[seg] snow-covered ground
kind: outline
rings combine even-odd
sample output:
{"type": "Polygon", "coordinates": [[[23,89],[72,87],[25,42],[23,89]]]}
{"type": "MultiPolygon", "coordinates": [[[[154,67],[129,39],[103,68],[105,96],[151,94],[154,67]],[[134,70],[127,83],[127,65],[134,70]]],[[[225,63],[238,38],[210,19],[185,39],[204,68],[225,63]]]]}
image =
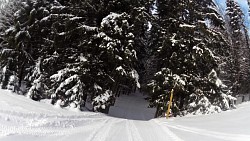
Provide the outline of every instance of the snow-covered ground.
{"type": "Polygon", "coordinates": [[[106,115],[98,113],[73,111],[58,108],[45,103],[32,101],[23,96],[19,96],[8,91],[0,90],[0,141],[39,141],[43,140],[64,141],[72,140],[77,141],[202,141],[250,141],[250,103],[240,104],[236,110],[229,111],[218,114],[197,116],[189,116],[180,118],[176,118],[164,119],[166,118],[153,119],[154,109],[148,109],[146,101],[143,100],[143,96],[139,94],[130,95],[130,96],[123,95],[119,97],[114,107],[110,108],[110,114],[106,115]]]}

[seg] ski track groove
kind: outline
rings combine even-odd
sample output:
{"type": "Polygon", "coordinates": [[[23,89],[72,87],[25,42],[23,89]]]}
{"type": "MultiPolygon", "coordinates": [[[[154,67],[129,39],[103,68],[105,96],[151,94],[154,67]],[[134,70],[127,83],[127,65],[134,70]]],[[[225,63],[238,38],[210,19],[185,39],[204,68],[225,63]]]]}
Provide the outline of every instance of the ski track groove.
{"type": "Polygon", "coordinates": [[[96,122],[94,125],[96,128],[93,129],[93,124],[90,124],[86,126],[74,127],[70,128],[65,128],[61,129],[60,127],[58,128],[52,128],[38,127],[38,128],[23,126],[15,127],[17,126],[6,126],[0,125],[0,138],[12,135],[22,135],[27,134],[25,135],[40,136],[59,136],[72,135],[72,134],[84,132],[93,130],[95,132],[89,136],[88,141],[102,141],[107,140],[108,135],[114,124],[121,122],[124,120],[111,118],[106,120],[102,122],[96,122]]]}
{"type": "Polygon", "coordinates": [[[133,121],[134,120],[126,120],[126,125],[128,132],[130,136],[129,137],[129,141],[143,141],[143,139],[142,139],[140,134],[138,130],[133,121]]]}
{"type": "Polygon", "coordinates": [[[79,116],[73,115],[64,115],[60,114],[56,115],[57,114],[53,115],[49,115],[41,113],[37,113],[33,112],[27,113],[18,112],[14,111],[0,110],[0,115],[2,114],[14,116],[20,118],[20,117],[27,118],[32,118],[36,117],[45,118],[70,118],[79,119],[83,118],[87,119],[90,118],[88,119],[95,118],[103,118],[103,116],[102,115],[97,113],[89,115],[77,115],[79,116]]]}
{"type": "Polygon", "coordinates": [[[185,141],[183,140],[176,135],[171,131],[170,130],[167,126],[168,125],[164,125],[158,121],[154,119],[154,120],[151,121],[155,121],[153,122],[160,126],[161,129],[162,127],[163,131],[165,131],[168,136],[174,141],[185,141]]]}
{"type": "Polygon", "coordinates": [[[133,138],[131,134],[130,128],[128,122],[127,118],[125,121],[126,123],[126,130],[128,134],[128,141],[133,141],[133,138]]]}
{"type": "Polygon", "coordinates": [[[205,130],[204,129],[192,128],[179,125],[173,126],[175,125],[170,125],[168,124],[169,127],[175,129],[183,131],[188,132],[195,134],[206,136],[213,137],[213,138],[222,139],[230,141],[249,141],[250,137],[250,135],[234,134],[230,134],[218,132],[205,130]]]}
{"type": "Polygon", "coordinates": [[[90,141],[106,141],[108,136],[109,136],[109,134],[111,130],[114,125],[115,124],[123,121],[121,119],[117,119],[113,118],[111,119],[110,119],[106,122],[105,122],[104,126],[103,126],[97,130],[95,134],[93,135],[95,136],[92,136],[90,141]]]}
{"type": "Polygon", "coordinates": [[[27,134],[25,135],[44,136],[50,135],[59,136],[63,136],[61,135],[76,133],[80,131],[85,131],[92,130],[92,125],[98,124],[102,119],[100,118],[93,118],[81,116],[49,116],[41,114],[26,114],[15,112],[14,112],[13,116],[11,111],[7,115],[7,111],[3,112],[4,111],[0,111],[0,120],[7,121],[7,123],[9,122],[13,124],[13,123],[16,125],[0,125],[0,137],[19,134],[17,135],[27,134]],[[30,119],[33,115],[33,119],[31,121],[30,119]]]}
{"type": "MultiPolygon", "coordinates": [[[[1,107],[10,107],[10,109],[6,108],[0,109],[0,140],[2,138],[14,136],[21,136],[25,135],[39,137],[51,137],[55,138],[65,137],[69,138],[86,133],[84,136],[83,140],[88,139],[85,141],[109,141],[109,136],[119,134],[119,136],[111,139],[119,140],[121,138],[127,141],[143,141],[149,139],[157,139],[154,135],[161,135],[158,140],[177,141],[185,141],[176,135],[182,135],[179,133],[187,133],[191,136],[207,137],[220,140],[235,141],[250,141],[250,135],[246,133],[244,134],[225,133],[211,130],[206,130],[203,126],[197,127],[191,127],[177,124],[167,121],[163,121],[155,119],[147,121],[146,123],[131,119],[125,115],[123,116],[128,119],[123,119],[105,116],[104,114],[94,113],[72,113],[65,111],[46,109],[46,106],[37,108],[35,111],[33,107],[24,108],[35,102],[29,102],[21,97],[15,97],[15,95],[10,95],[10,98],[18,99],[11,105],[7,102],[9,98],[1,99],[0,101],[1,107]],[[25,104],[20,107],[19,101],[23,102],[25,104]],[[162,131],[158,133],[158,129],[162,131]]],[[[138,114],[139,119],[146,119],[145,112],[138,114]]],[[[129,110],[128,115],[133,115],[133,107],[128,106],[129,110]]],[[[35,106],[40,105],[35,103],[35,106]]]]}
{"type": "MultiPolygon", "coordinates": [[[[62,136],[69,135],[81,132],[89,131],[93,130],[93,125],[92,123],[90,123],[84,126],[74,127],[66,127],[62,128],[61,126],[55,127],[35,127],[21,126],[15,127],[17,126],[6,126],[0,125],[0,137],[3,136],[1,137],[12,135],[23,135],[23,134],[35,136],[47,136],[51,135],[56,136],[62,136]]],[[[99,122],[95,122],[94,125],[99,124],[99,122]]],[[[102,123],[103,126],[105,126],[105,123],[102,123]]]]}
{"type": "Polygon", "coordinates": [[[111,119],[107,119],[103,122],[102,123],[100,127],[99,125],[96,129],[95,127],[94,133],[92,133],[89,137],[88,141],[91,141],[100,140],[95,138],[99,135],[97,134],[101,134],[98,132],[103,131],[101,130],[107,126],[105,125],[109,125],[107,124],[113,119],[109,118],[111,119]]]}
{"type": "Polygon", "coordinates": [[[59,132],[60,134],[60,131],[55,130],[57,129],[46,130],[45,128],[41,128],[37,129],[21,126],[22,127],[18,127],[2,126],[1,124],[0,128],[2,131],[0,133],[0,137],[3,136],[15,135],[20,134],[18,135],[26,134],[35,136],[39,136],[54,135],[58,135],[59,132]]]}

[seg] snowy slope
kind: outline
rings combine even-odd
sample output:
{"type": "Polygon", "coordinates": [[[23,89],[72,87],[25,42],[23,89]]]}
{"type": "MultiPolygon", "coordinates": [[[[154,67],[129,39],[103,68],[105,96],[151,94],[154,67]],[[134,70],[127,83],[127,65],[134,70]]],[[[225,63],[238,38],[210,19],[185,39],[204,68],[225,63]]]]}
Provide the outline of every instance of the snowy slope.
{"type": "Polygon", "coordinates": [[[218,114],[210,115],[192,116],[181,118],[174,118],[169,120],[161,119],[160,119],[156,122],[158,122],[162,125],[166,126],[179,137],[186,140],[187,141],[199,140],[206,141],[250,141],[250,103],[248,102],[249,103],[244,103],[238,106],[239,107],[235,110],[229,111],[218,114]]]}
{"type": "Polygon", "coordinates": [[[163,118],[157,119],[152,119],[154,113],[154,109],[147,109],[147,103],[143,100],[143,96],[139,94],[135,94],[130,96],[121,96],[117,101],[114,107],[110,108],[110,115],[106,115],[97,113],[72,111],[58,108],[45,103],[31,101],[25,97],[16,95],[6,91],[0,90],[0,141],[28,141],[39,140],[68,141],[66,140],[83,141],[192,141],[196,140],[209,141],[250,141],[250,103],[246,103],[239,106],[237,110],[212,115],[202,116],[192,116],[181,118],[172,118],[167,120],[163,118]]]}

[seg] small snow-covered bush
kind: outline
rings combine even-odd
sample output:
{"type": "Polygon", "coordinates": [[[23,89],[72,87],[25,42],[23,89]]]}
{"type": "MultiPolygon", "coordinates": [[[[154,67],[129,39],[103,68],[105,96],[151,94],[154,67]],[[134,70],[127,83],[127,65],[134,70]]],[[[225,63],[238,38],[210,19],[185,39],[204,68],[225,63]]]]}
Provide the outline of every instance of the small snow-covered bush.
{"type": "Polygon", "coordinates": [[[191,94],[189,97],[189,103],[187,106],[187,110],[184,112],[191,114],[205,114],[218,113],[225,110],[228,110],[235,107],[233,104],[233,101],[237,99],[232,96],[231,95],[230,90],[228,90],[226,85],[224,85],[220,79],[219,79],[215,70],[213,70],[209,73],[208,78],[208,82],[205,84],[210,88],[209,92],[208,90],[196,89],[195,93],[191,94]]]}
{"type": "Polygon", "coordinates": [[[18,92],[19,83],[18,85],[19,80],[17,76],[15,75],[11,75],[9,79],[8,86],[7,84],[7,89],[13,91],[14,92],[18,92]]]}
{"type": "Polygon", "coordinates": [[[100,111],[102,108],[103,110],[109,107],[114,102],[114,98],[112,92],[110,90],[106,90],[103,94],[101,94],[94,98],[92,104],[94,108],[94,111],[100,111]]]}
{"type": "Polygon", "coordinates": [[[81,109],[81,108],[85,103],[87,95],[83,92],[84,90],[84,84],[81,80],[79,76],[79,75],[76,74],[76,70],[75,69],[71,69],[65,68],[65,69],[58,71],[58,73],[51,76],[50,78],[53,82],[54,87],[52,89],[52,94],[51,96],[52,100],[52,104],[56,104],[62,106],[60,107],[65,107],[69,106],[73,108],[81,109]]]}
{"type": "Polygon", "coordinates": [[[31,68],[33,72],[32,73],[29,77],[29,75],[26,76],[29,82],[32,82],[27,94],[27,97],[32,99],[35,100],[40,100],[44,98],[45,98],[45,89],[46,87],[45,82],[45,78],[43,74],[42,75],[41,64],[41,60],[42,62],[41,58],[39,58],[36,64],[33,68],[31,68]]]}
{"type": "Polygon", "coordinates": [[[171,70],[166,68],[164,68],[155,74],[155,79],[151,81],[148,85],[149,89],[152,93],[150,106],[157,107],[157,115],[159,116],[166,111],[170,97],[170,93],[171,89],[174,89],[174,94],[172,110],[174,114],[184,115],[189,114],[206,114],[217,113],[234,107],[233,102],[235,98],[231,96],[229,89],[222,82],[218,77],[216,71],[212,69],[212,71],[205,77],[201,78],[200,76],[184,75],[173,74],[171,70]]]}

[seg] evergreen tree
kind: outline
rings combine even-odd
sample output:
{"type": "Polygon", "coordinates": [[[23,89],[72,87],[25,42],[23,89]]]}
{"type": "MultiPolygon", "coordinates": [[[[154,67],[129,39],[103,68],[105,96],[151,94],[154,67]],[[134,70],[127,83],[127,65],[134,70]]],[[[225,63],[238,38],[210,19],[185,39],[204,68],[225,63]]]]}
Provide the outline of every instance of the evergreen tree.
{"type": "Polygon", "coordinates": [[[233,63],[232,62],[231,81],[235,83],[232,86],[234,95],[235,94],[236,95],[240,93],[244,93],[249,91],[248,87],[249,81],[248,82],[249,74],[249,50],[248,35],[247,30],[244,24],[244,15],[238,3],[233,0],[227,0],[227,10],[226,8],[228,18],[229,20],[229,31],[231,39],[231,52],[233,63]]]}
{"type": "MultiPolygon", "coordinates": [[[[14,74],[17,74],[18,81],[25,81],[27,88],[27,96],[35,100],[52,97],[52,104],[57,104],[63,107],[70,106],[80,109],[84,106],[88,96],[92,99],[95,109],[99,111],[102,107],[98,101],[109,94],[108,100],[102,104],[106,108],[114,100],[113,96],[124,87],[127,91],[131,91],[134,85],[138,84],[138,75],[135,69],[137,58],[135,43],[135,34],[139,36],[141,25],[145,24],[145,17],[141,15],[146,10],[141,10],[130,5],[125,1],[121,3],[118,1],[107,2],[109,3],[87,1],[83,2],[79,1],[51,1],[41,0],[35,1],[27,0],[22,3],[20,10],[15,13],[15,21],[8,31],[4,38],[6,44],[5,48],[12,51],[17,54],[12,55],[15,59],[11,58],[12,64],[4,68],[11,66],[14,74]],[[128,7],[124,8],[125,3],[128,7]]],[[[2,64],[7,63],[7,59],[10,58],[11,53],[6,53],[6,59],[2,59],[2,64]]],[[[139,1],[132,1],[134,5],[140,6],[139,1]]],[[[8,85],[8,77],[3,77],[8,85]]]]}
{"type": "MultiPolygon", "coordinates": [[[[15,11],[21,7],[17,5],[19,4],[24,4],[20,2],[18,2],[10,1],[2,10],[6,9],[6,11],[0,11],[3,16],[1,19],[1,23],[2,25],[0,30],[1,32],[0,36],[1,46],[1,64],[2,68],[4,68],[2,71],[2,88],[7,88],[7,85],[10,78],[10,76],[12,76],[19,79],[19,83],[18,81],[19,87],[21,81],[19,78],[22,74],[24,62],[25,59],[29,58],[27,52],[24,51],[24,42],[28,41],[30,37],[28,32],[26,32],[22,25],[23,24],[18,21],[16,21],[17,17],[17,13],[15,11]]],[[[25,9],[21,9],[24,10],[25,12],[25,9]]]]}
{"type": "MultiPolygon", "coordinates": [[[[240,49],[235,54],[244,58],[233,58],[230,53],[234,53],[233,48],[229,50],[227,39],[223,33],[224,24],[212,0],[177,1],[173,0],[150,1],[142,0],[128,0],[124,1],[114,0],[110,1],[102,0],[75,1],[57,0],[23,0],[20,5],[13,9],[9,19],[0,17],[0,30],[1,64],[2,68],[1,79],[2,87],[18,91],[22,83],[28,88],[22,92],[34,100],[39,100],[43,98],[52,98],[52,104],[56,104],[62,107],[70,107],[82,109],[89,98],[94,111],[107,112],[110,105],[114,103],[115,97],[122,92],[131,92],[140,86],[139,76],[143,85],[149,83],[148,87],[151,93],[151,105],[158,107],[157,116],[164,112],[169,98],[168,92],[174,88],[174,105],[172,109],[173,114],[206,113],[230,109],[229,101],[233,99],[229,95],[228,87],[219,78],[227,67],[235,66],[232,70],[240,70],[237,80],[237,84],[245,85],[245,81],[248,75],[246,62],[247,54],[240,49]],[[237,62],[229,63],[230,58],[237,62]]],[[[238,33],[247,33],[239,18],[233,20],[240,24],[238,33]]],[[[239,47],[236,41],[231,40],[235,45],[235,49],[239,47]]],[[[248,46],[248,41],[244,40],[244,46],[248,46]]],[[[249,37],[239,35],[240,39],[249,37]]],[[[231,81],[236,73],[232,73],[231,81]]],[[[227,15],[233,14],[234,10],[227,15]]]]}
{"type": "Polygon", "coordinates": [[[161,115],[166,107],[169,97],[169,93],[171,89],[175,90],[174,106],[172,108],[174,115],[181,111],[184,115],[186,112],[193,113],[201,113],[218,112],[222,109],[224,110],[228,109],[226,100],[220,103],[220,99],[227,99],[227,97],[224,93],[222,88],[225,86],[218,82],[217,75],[215,71],[218,66],[218,57],[216,57],[215,50],[223,47],[226,43],[221,42],[221,38],[220,33],[215,32],[208,27],[207,22],[210,24],[223,27],[222,19],[218,18],[218,14],[212,1],[178,1],[173,0],[169,1],[158,1],[158,15],[160,20],[158,24],[160,28],[163,37],[157,51],[157,59],[162,60],[158,65],[159,67],[154,79],[148,84],[152,93],[152,104],[157,106],[158,110],[156,116],[161,115]],[[176,7],[173,9],[169,8],[171,7],[176,7]]]}

